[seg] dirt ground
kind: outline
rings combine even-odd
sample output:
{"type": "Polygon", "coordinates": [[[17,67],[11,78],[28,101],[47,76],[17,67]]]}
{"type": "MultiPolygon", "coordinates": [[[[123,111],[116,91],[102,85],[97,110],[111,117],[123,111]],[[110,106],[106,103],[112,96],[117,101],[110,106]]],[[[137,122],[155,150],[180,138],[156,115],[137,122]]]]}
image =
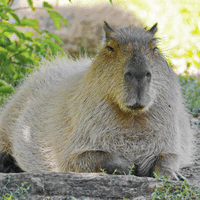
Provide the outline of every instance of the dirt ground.
{"type": "MultiPolygon", "coordinates": [[[[196,134],[195,135],[195,141],[194,141],[196,149],[195,152],[194,158],[194,162],[191,166],[187,167],[184,168],[180,171],[182,175],[184,175],[187,179],[189,183],[190,184],[196,187],[200,188],[200,125],[192,125],[195,130],[196,134]]],[[[198,118],[194,118],[192,119],[192,123],[194,123],[196,121],[200,121],[200,117],[198,118]]]]}

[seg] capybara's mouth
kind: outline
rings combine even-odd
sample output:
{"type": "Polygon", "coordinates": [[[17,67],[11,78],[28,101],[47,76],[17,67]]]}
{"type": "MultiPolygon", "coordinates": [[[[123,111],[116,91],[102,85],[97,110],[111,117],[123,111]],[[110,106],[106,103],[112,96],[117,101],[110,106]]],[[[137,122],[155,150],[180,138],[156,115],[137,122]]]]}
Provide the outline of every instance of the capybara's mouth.
{"type": "Polygon", "coordinates": [[[129,109],[134,110],[138,110],[136,111],[140,110],[143,110],[145,106],[144,106],[140,104],[137,103],[132,106],[127,106],[129,109]]]}

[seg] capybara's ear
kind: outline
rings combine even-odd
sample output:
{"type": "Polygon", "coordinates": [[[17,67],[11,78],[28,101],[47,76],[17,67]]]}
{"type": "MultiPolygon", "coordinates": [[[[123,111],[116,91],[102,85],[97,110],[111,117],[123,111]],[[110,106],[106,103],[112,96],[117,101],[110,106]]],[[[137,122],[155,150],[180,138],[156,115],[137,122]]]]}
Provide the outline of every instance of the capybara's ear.
{"type": "Polygon", "coordinates": [[[151,29],[148,31],[153,35],[157,32],[158,28],[157,27],[157,23],[155,23],[151,29]]]}
{"type": "Polygon", "coordinates": [[[103,28],[104,28],[105,33],[106,37],[106,39],[110,37],[112,35],[110,34],[114,32],[114,31],[112,27],[105,21],[104,22],[105,24],[103,28]]]}

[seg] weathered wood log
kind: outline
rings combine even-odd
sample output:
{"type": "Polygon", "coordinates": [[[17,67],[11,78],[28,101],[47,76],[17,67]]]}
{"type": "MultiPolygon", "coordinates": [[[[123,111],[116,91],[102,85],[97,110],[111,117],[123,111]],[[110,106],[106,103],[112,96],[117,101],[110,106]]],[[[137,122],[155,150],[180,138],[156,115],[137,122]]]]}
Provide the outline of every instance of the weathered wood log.
{"type": "Polygon", "coordinates": [[[159,187],[160,183],[158,180],[148,177],[140,177],[125,175],[112,175],[93,173],[83,173],[79,174],[75,173],[27,173],[9,174],[12,179],[8,181],[8,174],[3,174],[3,172],[0,176],[0,188],[2,188],[6,185],[8,191],[12,191],[16,190],[16,183],[19,187],[23,181],[27,181],[31,186],[27,193],[28,194],[24,193],[25,199],[51,199],[49,200],[58,199],[95,199],[99,200],[112,199],[134,198],[139,199],[150,199],[153,191],[155,187],[159,187]]]}

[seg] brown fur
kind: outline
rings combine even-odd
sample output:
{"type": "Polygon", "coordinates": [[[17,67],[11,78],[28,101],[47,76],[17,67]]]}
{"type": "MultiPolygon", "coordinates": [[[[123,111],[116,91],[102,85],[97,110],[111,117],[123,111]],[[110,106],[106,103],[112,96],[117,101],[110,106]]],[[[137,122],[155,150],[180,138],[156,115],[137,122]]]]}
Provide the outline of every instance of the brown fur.
{"type": "Polygon", "coordinates": [[[106,34],[105,43],[94,60],[84,58],[74,61],[67,58],[58,58],[51,62],[47,62],[37,71],[29,77],[3,111],[0,121],[0,152],[8,152],[13,156],[21,169],[28,172],[41,172],[50,171],[65,172],[69,171],[76,172],[100,172],[103,168],[110,174],[117,168],[119,174],[128,173],[128,167],[134,163],[136,165],[135,174],[142,176],[152,176],[153,171],[159,172],[164,175],[171,175],[177,179],[182,177],[178,172],[180,167],[190,163],[191,159],[193,133],[190,127],[189,116],[184,106],[180,88],[175,75],[156,46],[156,41],[154,35],[157,30],[156,24],[149,30],[129,26],[113,30],[106,22],[104,29],[106,34]]]}

